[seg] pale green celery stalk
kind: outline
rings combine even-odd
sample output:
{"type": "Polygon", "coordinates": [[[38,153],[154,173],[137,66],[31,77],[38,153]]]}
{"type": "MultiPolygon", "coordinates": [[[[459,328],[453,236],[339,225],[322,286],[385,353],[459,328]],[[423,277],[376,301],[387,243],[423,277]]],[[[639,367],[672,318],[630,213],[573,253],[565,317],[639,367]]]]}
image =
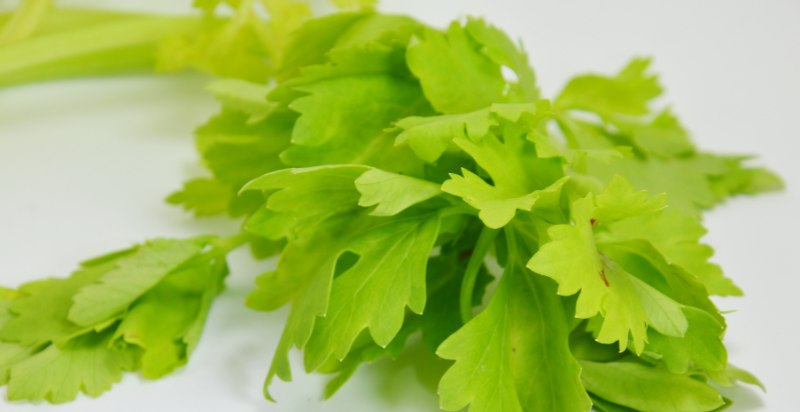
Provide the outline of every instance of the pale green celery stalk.
{"type": "MultiPolygon", "coordinates": [[[[71,11],[73,17],[82,20],[83,24],[71,25],[66,21],[61,22],[63,30],[43,30],[40,34],[25,40],[0,47],[0,86],[67,77],[109,74],[152,69],[157,49],[163,38],[198,31],[213,23],[204,17],[189,17],[153,16],[137,14],[122,15],[109,19],[96,18],[98,14],[81,16],[79,12],[71,11]]],[[[57,15],[62,11],[54,11],[48,15],[58,20],[57,15]]]]}
{"type": "Polygon", "coordinates": [[[10,18],[0,31],[0,46],[20,41],[28,37],[36,31],[45,15],[52,5],[52,0],[23,0],[17,9],[11,14],[10,18]]]}
{"type": "MultiPolygon", "coordinates": [[[[120,11],[97,9],[67,8],[53,9],[45,16],[38,26],[35,32],[35,36],[41,36],[93,25],[100,23],[110,23],[121,19],[135,17],[146,17],[148,14],[135,13],[120,11]]],[[[8,12],[4,13],[0,13],[0,28],[9,21],[13,13],[8,12]]]]}

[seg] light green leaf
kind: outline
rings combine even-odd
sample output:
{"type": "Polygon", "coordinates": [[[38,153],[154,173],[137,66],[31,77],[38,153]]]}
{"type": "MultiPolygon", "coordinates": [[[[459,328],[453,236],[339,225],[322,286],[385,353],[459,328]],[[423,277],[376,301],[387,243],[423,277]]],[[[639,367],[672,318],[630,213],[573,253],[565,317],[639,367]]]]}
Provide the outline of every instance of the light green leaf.
{"type": "Polygon", "coordinates": [[[688,325],[679,303],[647,283],[630,274],[616,262],[604,255],[595,238],[594,226],[601,221],[610,222],[625,218],[619,211],[626,211],[632,217],[638,213],[647,214],[660,209],[661,202],[648,200],[646,194],[633,192],[628,184],[620,178],[598,195],[590,194],[572,203],[572,213],[573,224],[552,225],[548,230],[550,241],[541,246],[537,253],[528,261],[528,269],[556,280],[559,284],[558,293],[563,296],[579,295],[576,303],[575,316],[584,320],[600,314],[602,323],[597,335],[598,341],[604,343],[619,342],[621,352],[628,347],[629,337],[632,337],[633,348],[636,353],[642,353],[647,339],[646,329],[648,325],[665,334],[672,336],[683,336],[688,325]]]}
{"type": "Polygon", "coordinates": [[[490,128],[494,123],[487,109],[463,114],[444,115],[429,117],[418,117],[414,116],[405,118],[396,123],[397,128],[402,130],[398,135],[396,141],[398,145],[407,143],[418,157],[428,163],[432,163],[438,160],[451,146],[454,138],[462,136],[471,136],[478,139],[487,134],[490,128]]]}
{"type": "Polygon", "coordinates": [[[548,159],[542,159],[537,157],[534,145],[515,130],[503,132],[502,141],[497,136],[490,134],[479,140],[475,141],[464,138],[458,138],[454,140],[459,147],[473,158],[476,162],[492,179],[495,186],[508,193],[515,193],[519,195],[527,194],[534,190],[543,189],[551,185],[564,175],[561,160],[556,158],[548,159]]]}
{"type": "Polygon", "coordinates": [[[304,1],[286,0],[260,0],[269,15],[269,19],[263,27],[260,24],[255,26],[259,36],[267,55],[271,60],[273,66],[282,59],[283,55],[287,53],[296,31],[307,21],[312,17],[312,12],[311,5],[304,1]]]}
{"type": "Polygon", "coordinates": [[[602,232],[597,235],[599,248],[605,256],[623,267],[630,273],[680,304],[684,306],[693,307],[704,311],[716,319],[719,323],[724,324],[724,319],[717,308],[711,300],[703,284],[698,281],[696,277],[677,266],[669,264],[664,258],[649,242],[640,240],[618,241],[608,241],[607,237],[613,239],[613,233],[602,232]]]}
{"type": "Polygon", "coordinates": [[[441,409],[455,411],[469,406],[469,412],[510,411],[589,411],[591,403],[580,381],[580,368],[570,352],[568,344],[569,323],[551,281],[526,272],[519,266],[506,271],[487,308],[444,342],[437,351],[438,356],[456,361],[442,378],[439,388],[441,409]]]}
{"type": "Polygon", "coordinates": [[[438,184],[407,176],[388,172],[377,169],[369,169],[355,180],[355,185],[361,196],[359,200],[359,206],[366,207],[376,206],[370,214],[376,216],[393,216],[416,204],[437,196],[441,193],[438,184]]]}
{"type": "Polygon", "coordinates": [[[442,191],[461,197],[471,206],[479,210],[479,218],[490,228],[496,229],[504,226],[514,218],[517,210],[530,211],[542,196],[549,197],[557,199],[567,178],[563,178],[543,189],[520,195],[504,190],[506,188],[490,185],[478,176],[466,169],[462,169],[462,175],[450,174],[451,178],[442,184],[442,191]]]}
{"type": "Polygon", "coordinates": [[[182,189],[171,194],[166,200],[169,203],[175,205],[181,205],[185,210],[193,212],[195,216],[210,216],[224,213],[228,208],[229,203],[233,194],[230,187],[214,179],[199,178],[184,182],[182,189]]]}
{"type": "Polygon", "coordinates": [[[299,237],[306,228],[313,230],[316,224],[336,214],[356,208],[359,200],[359,194],[355,186],[355,180],[366,171],[368,167],[357,165],[330,165],[309,168],[285,169],[270,173],[253,180],[244,187],[243,191],[259,190],[269,194],[266,206],[254,214],[249,220],[245,228],[249,231],[274,240],[284,237],[299,237]]]}
{"type": "Polygon", "coordinates": [[[267,399],[273,400],[268,388],[275,376],[285,381],[290,381],[292,377],[288,354],[293,346],[304,348],[311,335],[317,318],[326,315],[337,260],[342,254],[342,243],[348,240],[342,235],[347,227],[342,221],[333,220],[322,222],[308,239],[299,239],[288,244],[281,254],[276,271],[261,277],[256,291],[248,297],[248,305],[257,309],[273,310],[291,301],[291,308],[264,385],[264,393],[267,399]]]}
{"type": "Polygon", "coordinates": [[[267,101],[267,95],[271,89],[268,86],[261,84],[238,79],[220,79],[212,82],[207,86],[207,90],[211,92],[224,106],[235,111],[244,113],[251,116],[251,122],[254,120],[261,120],[274,108],[274,104],[267,101]]]}
{"type": "Polygon", "coordinates": [[[688,321],[682,310],[681,305],[651,286],[634,276],[629,277],[635,289],[645,315],[646,322],[654,329],[664,335],[672,337],[684,337],[689,325],[688,321]]]}
{"type": "Polygon", "coordinates": [[[49,279],[31,282],[23,285],[19,288],[18,297],[9,303],[8,310],[13,316],[8,319],[0,332],[0,339],[9,342],[15,342],[27,347],[43,345],[52,341],[62,342],[98,325],[91,325],[87,328],[75,324],[66,317],[73,302],[72,298],[78,291],[94,282],[114,267],[113,264],[99,263],[91,267],[84,267],[73,273],[69,279],[49,279]]]}
{"type": "Polygon", "coordinates": [[[536,82],[535,73],[528,63],[528,55],[516,45],[504,32],[480,19],[469,18],[465,27],[470,36],[482,46],[482,52],[492,59],[495,63],[512,69],[517,76],[516,83],[511,93],[517,101],[532,102],[538,100],[540,95],[536,82]]]}
{"type": "Polygon", "coordinates": [[[481,45],[471,38],[462,26],[454,21],[445,34],[429,29],[425,30],[421,38],[408,47],[407,62],[412,72],[420,81],[426,97],[437,112],[448,114],[474,111],[505,100],[503,93],[506,85],[501,73],[500,66],[480,50],[481,45]]]}
{"type": "MultiPolygon", "coordinates": [[[[31,355],[31,349],[20,344],[5,342],[0,340],[0,386],[7,384],[9,377],[10,367],[31,355]]],[[[14,316],[10,309],[11,304],[15,294],[13,291],[0,287],[0,330],[2,330],[7,321],[14,316]]]]}
{"type": "Polygon", "coordinates": [[[595,220],[595,224],[608,224],[629,218],[652,213],[660,210],[665,207],[666,197],[663,193],[654,197],[650,197],[647,191],[636,191],[627,180],[616,174],[606,186],[602,192],[595,197],[596,207],[592,215],[595,220]]]}
{"type": "Polygon", "coordinates": [[[6,385],[9,381],[11,368],[14,365],[30,357],[34,352],[31,348],[19,344],[0,341],[0,386],[6,385]]]}
{"type": "Polygon", "coordinates": [[[425,117],[414,116],[405,118],[396,123],[397,128],[401,130],[397,137],[396,144],[403,144],[407,143],[418,157],[428,163],[432,163],[438,160],[444,152],[451,148],[453,140],[459,138],[467,138],[478,141],[486,135],[492,126],[497,126],[500,118],[516,122],[525,115],[545,117],[549,108],[548,104],[506,103],[496,103],[486,108],[472,112],[461,114],[454,114],[425,117]]]}
{"type": "Polygon", "coordinates": [[[711,294],[726,296],[739,296],[743,293],[730,279],[724,276],[721,267],[709,261],[713,254],[713,248],[699,241],[707,232],[698,219],[675,210],[666,210],[661,213],[637,216],[633,218],[614,223],[609,229],[615,239],[620,241],[638,239],[647,240],[661,253],[668,262],[681,267],[699,279],[711,294]]]}
{"type": "Polygon", "coordinates": [[[293,35],[290,43],[279,62],[276,74],[277,80],[284,80],[297,74],[300,68],[321,63],[325,60],[327,54],[336,44],[340,37],[346,34],[353,26],[357,22],[369,17],[362,13],[337,13],[311,20],[298,29],[293,35]]]}
{"type": "Polygon", "coordinates": [[[612,120],[613,124],[617,126],[623,134],[629,137],[636,146],[642,149],[645,153],[667,158],[688,155],[692,154],[695,150],[694,146],[691,142],[688,133],[673,114],[668,110],[664,110],[647,122],[640,122],[628,120],[621,118],[612,120]]]}
{"type": "Polygon", "coordinates": [[[46,400],[52,403],[61,403],[74,400],[80,391],[94,398],[111,388],[113,384],[121,380],[123,371],[132,370],[135,365],[135,350],[109,346],[109,333],[100,334],[91,333],[74,339],[61,347],[53,345],[11,367],[7,396],[11,400],[20,400],[37,401],[46,400]]]}
{"type": "Polygon", "coordinates": [[[759,387],[762,391],[766,391],[766,387],[758,378],[748,371],[729,363],[722,371],[708,371],[707,375],[716,383],[723,386],[732,386],[736,384],[736,382],[741,382],[759,387]]]}
{"type": "Polygon", "coordinates": [[[426,300],[425,283],[426,265],[439,231],[439,219],[437,215],[412,215],[388,220],[377,220],[370,228],[347,243],[344,249],[359,256],[354,265],[338,276],[333,283],[328,310],[324,317],[317,321],[314,331],[305,351],[306,369],[315,370],[331,356],[343,361],[357,336],[366,328],[376,343],[384,348],[395,337],[403,323],[406,307],[416,314],[422,313],[426,300]]]}
{"type": "Polygon", "coordinates": [[[614,159],[609,162],[602,162],[587,158],[587,166],[586,173],[605,182],[610,181],[614,176],[619,175],[629,180],[633,187],[639,190],[646,190],[652,194],[664,193],[668,194],[667,202],[670,207],[695,216],[699,214],[700,210],[709,208],[718,203],[721,199],[714,191],[709,180],[716,172],[712,172],[708,169],[720,167],[715,162],[696,157],[663,160],[656,158],[651,158],[645,161],[637,158],[626,158],[614,159]]]}
{"type": "Polygon", "coordinates": [[[297,87],[297,89],[309,94],[293,101],[289,107],[300,114],[292,133],[292,146],[283,153],[282,160],[293,166],[309,166],[321,164],[356,163],[382,166],[369,159],[374,156],[381,157],[386,153],[376,152],[375,144],[382,142],[378,138],[391,123],[409,115],[426,111],[427,105],[416,81],[385,74],[374,74],[330,79],[297,87]]]}
{"type": "Polygon", "coordinates": [[[484,169],[492,179],[493,185],[490,185],[474,173],[462,168],[463,176],[453,175],[442,186],[443,191],[462,197],[466,202],[480,211],[480,216],[486,225],[492,228],[502,227],[513,218],[517,210],[530,210],[540,197],[547,194],[558,197],[563,180],[563,171],[560,159],[542,159],[537,157],[534,145],[528,141],[514,129],[504,131],[503,142],[491,132],[481,139],[457,138],[453,140],[461,149],[472,157],[480,167],[484,169]]]}
{"type": "Polygon", "coordinates": [[[708,412],[724,405],[724,401],[714,388],[687,375],[673,374],[665,370],[632,361],[620,361],[603,363],[580,361],[583,369],[581,377],[587,390],[611,402],[637,410],[659,412],[708,412]]]}
{"type": "Polygon", "coordinates": [[[660,95],[662,91],[655,76],[647,73],[650,63],[649,59],[638,58],[633,60],[615,76],[611,77],[599,75],[584,75],[573,78],[566,86],[555,101],[554,106],[560,109],[575,109],[591,111],[603,115],[623,114],[628,115],[640,115],[648,113],[648,103],[654,98],[660,95]]]}
{"type": "Polygon", "coordinates": [[[286,167],[277,156],[288,147],[292,127],[297,115],[286,110],[275,110],[261,122],[253,124],[249,123],[250,115],[245,113],[226,109],[200,127],[196,133],[196,144],[205,164],[217,180],[231,187],[232,191],[237,191],[248,181],[269,172],[286,167]]]}
{"type": "MultiPolygon", "coordinates": [[[[552,278],[558,282],[558,294],[564,296],[570,296],[580,292],[576,307],[576,318],[589,318],[599,313],[605,298],[609,291],[603,280],[604,268],[597,249],[591,227],[587,222],[576,220],[576,225],[554,225],[548,229],[550,241],[542,245],[538,252],[529,261],[527,267],[535,272],[552,278]]],[[[586,197],[573,203],[573,210],[580,209],[591,209],[591,198],[586,197]]]]}
{"type": "MultiPolygon", "coordinates": [[[[232,15],[218,19],[207,15],[200,29],[190,34],[166,36],[161,40],[156,58],[156,71],[171,72],[192,68],[220,77],[245,79],[256,82],[266,82],[277,54],[285,44],[286,30],[297,27],[307,15],[303,15],[303,11],[307,9],[307,5],[299,4],[300,17],[291,10],[287,13],[281,13],[281,21],[264,22],[254,7],[254,0],[230,3],[233,9],[232,15]],[[268,35],[274,38],[267,39],[268,35]]],[[[270,4],[281,3],[290,8],[294,3],[283,0],[270,0],[270,4]]],[[[288,7],[278,7],[283,11],[288,7]]]]}
{"type": "Polygon", "coordinates": [[[688,327],[684,337],[676,337],[666,336],[651,330],[648,336],[648,344],[645,351],[657,354],[668,370],[674,373],[685,373],[691,370],[718,371],[723,370],[727,363],[727,353],[722,341],[724,333],[724,325],[720,324],[714,317],[701,310],[689,307],[682,308],[688,321],[688,327]]]}
{"type": "Polygon", "coordinates": [[[157,379],[171,372],[176,368],[186,363],[201,331],[211,302],[221,290],[221,281],[227,273],[227,267],[206,257],[171,274],[134,304],[127,312],[116,330],[114,339],[121,339],[127,343],[136,345],[143,350],[140,361],[142,375],[149,379],[157,379]]]}
{"type": "Polygon", "coordinates": [[[89,326],[109,319],[122,313],[128,306],[158,283],[171,272],[203,250],[206,243],[199,239],[185,241],[179,240],[159,239],[145,243],[130,255],[119,259],[115,263],[116,268],[103,274],[94,284],[84,287],[75,294],[68,316],[69,320],[79,325],[89,326]]]}

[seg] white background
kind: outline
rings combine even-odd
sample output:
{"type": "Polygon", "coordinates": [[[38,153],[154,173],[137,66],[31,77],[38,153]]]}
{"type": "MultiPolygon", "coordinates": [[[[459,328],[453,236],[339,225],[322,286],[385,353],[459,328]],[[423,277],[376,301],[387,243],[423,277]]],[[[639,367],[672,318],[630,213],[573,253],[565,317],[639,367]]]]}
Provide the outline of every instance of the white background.
{"type": "MultiPolygon", "coordinates": [[[[588,70],[612,73],[634,55],[655,56],[655,67],[667,89],[666,99],[692,132],[701,148],[728,153],[752,153],[786,178],[787,192],[754,198],[737,198],[708,214],[706,221],[711,233],[705,239],[717,248],[716,259],[746,292],[746,298],[718,300],[722,309],[731,310],[727,340],[731,361],[756,373],[769,388],[766,396],[745,388],[726,393],[739,402],[732,410],[797,411],[798,363],[800,220],[798,130],[800,83],[800,1],[660,0],[538,2],[521,0],[386,0],[382,10],[410,13],[426,22],[442,26],[454,17],[480,14],[526,44],[546,95],[552,96],[570,75],[588,70]]],[[[200,173],[192,143],[192,128],[216,110],[216,105],[203,91],[204,77],[144,77],[57,82],[0,90],[0,283],[12,287],[36,278],[67,275],[80,260],[154,236],[179,236],[207,232],[231,233],[236,226],[219,218],[196,221],[161,200],[186,178],[200,173]]],[[[46,410],[69,411],[436,411],[436,396],[418,383],[411,367],[384,362],[361,369],[334,399],[320,403],[322,378],[297,371],[295,383],[274,385],[279,404],[265,403],[260,388],[286,312],[264,314],[246,310],[242,303],[255,275],[264,269],[239,253],[234,259],[229,288],[214,306],[201,344],[186,368],[158,382],[146,382],[131,374],[98,400],[85,399],[58,407],[0,402],[0,410],[15,412],[46,410]]],[[[108,5],[145,10],[186,11],[189,1],[130,0],[63,1],[67,4],[108,5]]]]}

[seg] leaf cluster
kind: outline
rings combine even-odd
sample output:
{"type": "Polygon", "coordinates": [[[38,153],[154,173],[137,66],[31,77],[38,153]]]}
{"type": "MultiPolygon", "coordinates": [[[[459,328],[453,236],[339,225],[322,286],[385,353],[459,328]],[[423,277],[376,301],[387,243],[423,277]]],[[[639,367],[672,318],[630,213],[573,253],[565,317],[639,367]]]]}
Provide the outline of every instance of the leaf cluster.
{"type": "MultiPolygon", "coordinates": [[[[273,379],[291,380],[290,350],[302,349],[304,369],[334,375],[325,393],[330,397],[361,364],[398,355],[415,338],[448,367],[439,384],[440,405],[444,410],[497,411],[714,411],[729,405],[716,388],[737,381],[759,384],[752,375],[729,364],[724,344],[725,319],[709,297],[738,295],[742,292],[711,259],[714,251],[703,242],[702,213],[731,196],[780,189],[782,181],[766,169],[748,166],[748,157],[717,155],[699,150],[674,114],[653,104],[663,91],[646,58],[636,58],[614,75],[587,74],[575,77],[552,100],[542,97],[524,51],[502,31],[479,19],[465,19],[439,31],[406,16],[350,11],[310,20],[307,6],[285,0],[262,0],[273,19],[263,22],[254,1],[197,1],[206,14],[199,29],[159,37],[158,68],[194,67],[225,77],[208,88],[222,103],[221,111],[197,129],[196,146],[209,175],[188,181],[166,200],[200,216],[225,214],[242,221],[242,233],[219,244],[209,239],[159,240],[86,263],[70,279],[35,282],[4,294],[0,315],[0,372],[13,399],[69,400],[81,389],[93,396],[106,389],[126,370],[141,370],[145,377],[159,377],[185,362],[225,273],[223,255],[240,243],[248,243],[257,258],[277,257],[276,267],[258,276],[247,306],[267,311],[289,306],[287,321],[265,382],[266,397],[273,379]],[[40,375],[40,364],[60,365],[57,375],[40,375]],[[82,363],[102,365],[102,374],[85,375],[82,363]],[[213,17],[217,7],[232,7],[231,18],[213,17]]],[[[371,8],[370,1],[339,1],[342,7],[371,8]]]]}
{"type": "Polygon", "coordinates": [[[3,289],[0,294],[0,384],[8,386],[8,399],[15,400],[48,401],[56,404],[74,400],[80,391],[95,398],[121,379],[123,372],[139,371],[144,378],[157,379],[184,365],[199,340],[207,314],[215,297],[221,292],[227,271],[224,256],[211,246],[213,238],[196,238],[184,240],[155,239],[134,247],[85,261],[70,277],[46,279],[27,283],[14,290],[3,289]]]}
{"type": "Polygon", "coordinates": [[[261,275],[247,302],[253,309],[272,310],[289,304],[290,312],[265,385],[266,395],[273,378],[291,379],[288,354],[293,347],[303,350],[305,370],[336,374],[326,394],[338,388],[358,364],[397,354],[418,333],[439,358],[454,361],[438,386],[442,409],[482,411],[587,410],[654,410],[711,411],[727,404],[710,383],[730,384],[734,378],[757,382],[728,363],[723,340],[725,320],[708,296],[742,294],[710,259],[714,251],[702,242],[701,213],[732,195],[780,188],[780,180],[766,170],[747,166],[744,158],[704,153],[693,145],[685,129],[670,111],[651,109],[662,90],[646,59],[635,59],[615,75],[578,75],[551,101],[541,97],[525,53],[502,32],[478,19],[456,22],[441,32],[404,17],[375,14],[339,14],[312,21],[297,32],[278,70],[279,82],[272,88],[225,80],[211,86],[224,105],[223,112],[198,131],[198,146],[212,174],[202,184],[223,187],[212,211],[197,179],[171,198],[198,214],[241,213],[241,202],[251,198],[244,230],[271,243],[278,252],[277,268],[261,275]],[[242,167],[254,153],[264,153],[258,169],[242,167]],[[497,279],[487,295],[482,291],[493,275],[497,279]]]}

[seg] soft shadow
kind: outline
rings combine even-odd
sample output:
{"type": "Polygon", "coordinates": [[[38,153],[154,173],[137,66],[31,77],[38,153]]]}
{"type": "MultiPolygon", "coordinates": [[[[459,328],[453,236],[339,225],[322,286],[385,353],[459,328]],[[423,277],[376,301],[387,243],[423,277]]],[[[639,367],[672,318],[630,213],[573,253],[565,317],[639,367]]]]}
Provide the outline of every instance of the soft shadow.
{"type": "Polygon", "coordinates": [[[430,395],[430,408],[426,408],[425,411],[440,411],[437,404],[438,400],[436,393],[439,381],[444,373],[449,367],[451,363],[437,357],[417,338],[412,338],[397,359],[384,359],[370,365],[363,365],[370,377],[369,381],[375,386],[375,391],[390,406],[407,403],[408,396],[419,393],[421,389],[425,393],[430,395]]]}
{"type": "Polygon", "coordinates": [[[732,406],[725,411],[729,412],[749,412],[762,409],[765,406],[763,398],[763,393],[753,387],[740,384],[730,387],[719,387],[718,389],[722,396],[729,399],[733,402],[732,406]]]}

